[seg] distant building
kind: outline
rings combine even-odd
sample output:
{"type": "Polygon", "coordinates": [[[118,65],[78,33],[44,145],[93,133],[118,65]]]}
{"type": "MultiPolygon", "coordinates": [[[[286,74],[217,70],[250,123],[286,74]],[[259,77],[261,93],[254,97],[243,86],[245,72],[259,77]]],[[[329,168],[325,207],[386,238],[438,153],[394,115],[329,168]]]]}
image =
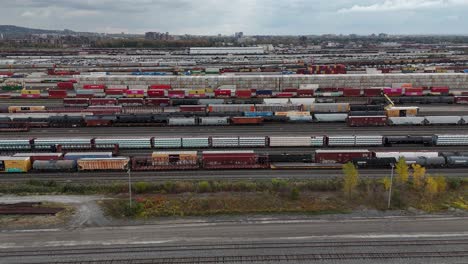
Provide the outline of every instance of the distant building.
{"type": "Polygon", "coordinates": [[[194,47],[190,48],[190,54],[193,55],[210,54],[208,55],[215,54],[221,54],[219,55],[228,54],[264,54],[265,52],[264,48],[255,46],[256,47],[194,47]]]}
{"type": "Polygon", "coordinates": [[[172,38],[169,34],[169,32],[164,33],[156,32],[146,32],[145,35],[145,39],[148,40],[172,40],[172,38]]]}
{"type": "Polygon", "coordinates": [[[235,36],[236,39],[243,38],[244,34],[243,32],[236,32],[234,36],[235,36]]]}

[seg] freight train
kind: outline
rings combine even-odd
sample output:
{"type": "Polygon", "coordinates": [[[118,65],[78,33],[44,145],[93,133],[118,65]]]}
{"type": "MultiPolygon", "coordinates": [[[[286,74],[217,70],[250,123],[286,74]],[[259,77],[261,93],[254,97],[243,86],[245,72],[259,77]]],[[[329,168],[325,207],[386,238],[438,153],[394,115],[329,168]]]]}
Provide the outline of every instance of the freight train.
{"type": "Polygon", "coordinates": [[[347,162],[353,162],[358,168],[387,168],[395,165],[398,159],[404,158],[407,164],[418,164],[427,168],[458,167],[468,167],[468,153],[443,153],[428,151],[406,152],[372,151],[364,149],[355,149],[351,150],[319,150],[298,154],[284,153],[280,154],[258,153],[252,150],[232,151],[163,151],[153,152],[151,156],[139,157],[114,157],[111,152],[93,152],[85,153],[81,152],[75,153],[20,153],[12,156],[0,157],[0,172],[15,173],[38,172],[73,172],[78,171],[82,172],[101,171],[126,171],[130,169],[134,171],[200,170],[233,169],[276,169],[295,168],[338,169],[347,162]]]}
{"type": "Polygon", "coordinates": [[[229,148],[298,147],[322,148],[353,147],[373,147],[407,145],[436,146],[468,146],[468,135],[437,135],[405,136],[389,135],[385,136],[377,135],[364,135],[360,136],[356,135],[338,136],[301,136],[289,137],[281,136],[226,136],[222,137],[218,136],[208,137],[117,137],[81,138],[77,137],[69,138],[42,138],[20,139],[0,139],[0,150],[9,151],[19,150],[26,151],[49,151],[56,148],[60,145],[62,149],[73,150],[81,149],[79,150],[90,149],[94,150],[105,149],[115,149],[116,145],[120,149],[158,149],[229,148]]]}

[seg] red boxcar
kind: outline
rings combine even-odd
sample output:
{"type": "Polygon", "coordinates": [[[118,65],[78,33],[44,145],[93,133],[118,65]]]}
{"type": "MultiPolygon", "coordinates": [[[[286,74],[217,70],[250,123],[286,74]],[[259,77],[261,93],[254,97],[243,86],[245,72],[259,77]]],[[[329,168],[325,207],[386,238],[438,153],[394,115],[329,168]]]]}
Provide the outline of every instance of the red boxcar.
{"type": "Polygon", "coordinates": [[[455,96],[455,103],[458,104],[468,104],[468,96],[455,96]]]}
{"type": "Polygon", "coordinates": [[[121,88],[123,89],[115,88],[108,88],[110,89],[106,89],[105,92],[106,95],[124,95],[126,90],[128,89],[121,88]]]}
{"type": "Polygon", "coordinates": [[[267,156],[261,156],[252,152],[248,151],[229,152],[225,151],[204,151],[202,154],[202,164],[203,168],[208,169],[245,169],[264,168],[268,168],[269,164],[267,156]]]}
{"type": "Polygon", "coordinates": [[[218,89],[214,91],[215,97],[231,97],[231,90],[224,90],[218,89]]]}
{"type": "Polygon", "coordinates": [[[388,120],[387,116],[349,116],[347,120],[347,122],[348,126],[357,127],[378,126],[386,126],[387,124],[387,120],[388,120]]]}
{"type": "Polygon", "coordinates": [[[84,84],[83,87],[83,89],[89,89],[104,90],[108,87],[107,86],[103,84],[84,84]]]}
{"type": "Polygon", "coordinates": [[[323,164],[331,164],[335,163],[344,164],[351,161],[355,158],[368,158],[372,157],[372,153],[368,150],[315,150],[315,162],[323,164]]]}
{"type": "Polygon", "coordinates": [[[166,98],[149,98],[145,100],[145,104],[147,105],[156,106],[169,106],[170,104],[170,99],[166,98]]]}
{"type": "Polygon", "coordinates": [[[206,106],[202,105],[182,105],[179,107],[180,111],[181,112],[206,112],[206,106]]]}
{"type": "Polygon", "coordinates": [[[382,89],[380,88],[364,88],[363,91],[363,95],[367,97],[380,96],[382,95],[382,89]]]}
{"type": "Polygon", "coordinates": [[[236,90],[235,94],[237,96],[235,97],[242,98],[251,98],[252,94],[252,91],[250,90],[236,90]]]}
{"type": "Polygon", "coordinates": [[[343,96],[348,97],[359,97],[361,94],[361,89],[357,88],[343,88],[343,96]]]}
{"type": "Polygon", "coordinates": [[[285,98],[290,98],[294,96],[294,94],[289,92],[280,92],[275,94],[276,97],[285,98]]]}
{"type": "Polygon", "coordinates": [[[313,97],[314,95],[314,90],[312,89],[298,89],[297,94],[298,97],[313,97]]]}
{"type": "Polygon", "coordinates": [[[405,96],[422,96],[423,94],[423,88],[421,87],[414,87],[412,88],[405,88],[405,96]]]}
{"type": "Polygon", "coordinates": [[[183,90],[171,90],[169,91],[168,92],[168,97],[171,98],[185,98],[185,91],[183,90]]]}
{"type": "Polygon", "coordinates": [[[431,87],[431,94],[438,95],[448,95],[450,90],[449,87],[431,87]]]}
{"type": "Polygon", "coordinates": [[[56,85],[58,89],[74,89],[74,83],[72,82],[58,82],[56,85]]]}
{"type": "Polygon", "coordinates": [[[232,117],[231,120],[232,124],[237,125],[255,125],[263,123],[263,120],[265,120],[261,117],[232,117]]]}
{"type": "Polygon", "coordinates": [[[143,98],[119,98],[117,103],[118,105],[127,106],[141,106],[145,103],[143,98]]]}
{"type": "Polygon", "coordinates": [[[63,101],[64,106],[88,106],[89,104],[89,99],[85,98],[64,98],[63,101]]]}
{"type": "Polygon", "coordinates": [[[113,98],[91,98],[89,102],[90,105],[116,105],[117,103],[117,99],[113,98]]]}
{"type": "Polygon", "coordinates": [[[282,92],[297,93],[298,91],[298,89],[296,88],[286,88],[282,90],[284,91],[282,92]]]}
{"type": "Polygon", "coordinates": [[[149,97],[156,98],[165,97],[165,90],[157,89],[159,90],[148,90],[147,92],[147,96],[149,97]]]}
{"type": "Polygon", "coordinates": [[[60,98],[66,98],[67,96],[67,91],[65,90],[49,90],[48,93],[48,97],[51,98],[57,99],[60,98]]]}
{"type": "Polygon", "coordinates": [[[167,84],[154,84],[149,86],[149,90],[168,90],[172,89],[171,85],[167,84]]]}

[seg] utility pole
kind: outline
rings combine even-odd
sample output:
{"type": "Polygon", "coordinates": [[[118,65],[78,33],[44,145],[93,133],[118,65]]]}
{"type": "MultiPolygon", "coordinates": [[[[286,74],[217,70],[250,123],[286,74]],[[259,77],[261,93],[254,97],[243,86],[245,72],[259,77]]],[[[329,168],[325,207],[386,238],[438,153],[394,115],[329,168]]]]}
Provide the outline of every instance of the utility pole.
{"type": "Polygon", "coordinates": [[[395,166],[392,162],[391,167],[391,179],[389,191],[388,198],[388,204],[387,208],[390,209],[391,203],[392,188],[393,184],[394,170],[394,166],[395,166]]]}
{"type": "Polygon", "coordinates": [[[131,209],[132,207],[132,191],[131,176],[131,171],[129,168],[127,172],[128,176],[128,180],[129,192],[129,205],[131,209]]]}

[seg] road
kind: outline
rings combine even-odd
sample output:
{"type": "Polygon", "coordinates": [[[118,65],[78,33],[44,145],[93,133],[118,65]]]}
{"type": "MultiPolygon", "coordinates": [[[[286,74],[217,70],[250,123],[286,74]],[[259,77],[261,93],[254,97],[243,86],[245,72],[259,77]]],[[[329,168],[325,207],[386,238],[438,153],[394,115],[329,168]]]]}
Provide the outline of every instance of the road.
{"type": "MultiPolygon", "coordinates": [[[[134,182],[138,181],[161,182],[172,180],[190,181],[196,180],[267,180],[275,178],[290,179],[327,179],[343,176],[341,169],[327,170],[311,170],[299,169],[297,170],[229,170],[207,171],[200,170],[196,171],[169,171],[131,172],[131,176],[134,182]]],[[[0,174],[0,182],[25,182],[38,179],[45,180],[53,180],[59,182],[128,182],[128,174],[123,171],[121,172],[105,172],[43,173],[13,174],[0,174]]],[[[427,173],[434,175],[443,175],[449,177],[468,177],[468,168],[456,168],[451,169],[427,169],[427,173]]],[[[381,178],[390,176],[390,169],[374,170],[360,170],[360,177],[377,178],[381,178]]]]}
{"type": "Polygon", "coordinates": [[[306,124],[298,124],[266,124],[258,126],[214,126],[176,127],[93,127],[71,128],[33,128],[28,132],[22,132],[21,134],[4,132],[0,133],[0,137],[5,138],[53,137],[65,137],[69,136],[80,137],[108,137],[113,136],[142,137],[167,136],[171,137],[188,136],[237,136],[241,135],[246,136],[301,136],[324,135],[332,136],[337,135],[422,135],[445,134],[468,134],[468,125],[452,126],[447,125],[435,126],[417,126],[395,127],[364,127],[360,128],[350,127],[343,123],[319,124],[312,123],[306,124]]]}
{"type": "Polygon", "coordinates": [[[421,217],[351,218],[343,219],[300,217],[293,218],[277,217],[264,218],[256,217],[215,221],[207,219],[177,220],[161,220],[158,224],[133,226],[98,227],[94,228],[6,231],[0,232],[0,263],[50,263],[62,261],[69,263],[100,263],[112,260],[122,263],[285,263],[455,263],[465,263],[468,259],[468,217],[421,217]]]}

